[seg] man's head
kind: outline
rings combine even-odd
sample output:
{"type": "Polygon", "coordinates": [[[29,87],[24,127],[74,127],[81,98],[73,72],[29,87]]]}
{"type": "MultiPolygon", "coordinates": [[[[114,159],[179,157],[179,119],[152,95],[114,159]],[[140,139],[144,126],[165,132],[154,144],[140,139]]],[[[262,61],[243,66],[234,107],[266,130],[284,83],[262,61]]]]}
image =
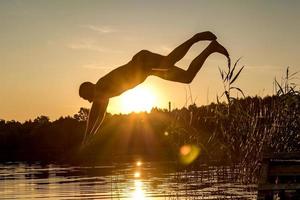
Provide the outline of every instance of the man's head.
{"type": "Polygon", "coordinates": [[[94,98],[94,94],[95,84],[94,84],[90,82],[85,82],[81,84],[79,90],[79,96],[86,100],[89,100],[87,101],[92,102],[94,98]]]}

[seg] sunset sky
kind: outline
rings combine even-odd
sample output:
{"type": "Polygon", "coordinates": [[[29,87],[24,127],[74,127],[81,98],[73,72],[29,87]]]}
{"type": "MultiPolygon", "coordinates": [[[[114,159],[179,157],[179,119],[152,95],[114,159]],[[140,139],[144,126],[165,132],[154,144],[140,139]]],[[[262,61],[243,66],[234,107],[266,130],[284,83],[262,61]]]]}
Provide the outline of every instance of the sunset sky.
{"type": "MultiPolygon", "coordinates": [[[[252,96],[256,95],[263,96],[273,93],[272,85],[275,75],[279,80],[288,65],[293,73],[300,70],[299,46],[300,42],[300,1],[295,0],[285,1],[235,1],[231,0],[225,1],[202,0],[188,1],[177,0],[155,1],[132,0],[114,1],[110,0],[86,1],[67,0],[31,1],[1,0],[0,8],[0,119],[24,121],[42,115],[49,116],[52,121],[62,116],[73,115],[82,107],[90,107],[90,104],[78,96],[78,87],[82,82],[87,81],[95,82],[111,70],[128,62],[134,54],[143,49],[162,54],[167,54],[174,48],[198,32],[210,30],[218,36],[218,41],[227,48],[233,60],[242,57],[240,66],[246,66],[236,84],[248,95],[252,96]]],[[[221,55],[213,54],[208,59],[199,73],[190,85],[193,99],[197,105],[207,104],[216,100],[216,96],[222,94],[222,84],[217,67],[226,68],[226,59],[221,55]]],[[[155,106],[167,108],[169,100],[173,107],[183,107],[189,94],[189,85],[169,82],[156,77],[149,77],[138,89],[146,88],[152,95],[155,106]]],[[[186,69],[193,58],[199,54],[209,43],[203,42],[194,46],[188,54],[177,66],[186,69]]],[[[121,97],[111,99],[108,111],[112,113],[126,112],[122,106],[121,97]]]]}

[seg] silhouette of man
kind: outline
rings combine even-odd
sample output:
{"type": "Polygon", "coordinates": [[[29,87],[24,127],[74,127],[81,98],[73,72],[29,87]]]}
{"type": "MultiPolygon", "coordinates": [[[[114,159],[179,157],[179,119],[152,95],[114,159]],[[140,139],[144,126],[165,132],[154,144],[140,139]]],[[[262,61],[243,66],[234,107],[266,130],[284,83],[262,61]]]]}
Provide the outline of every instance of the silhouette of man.
{"type": "Polygon", "coordinates": [[[135,55],[133,57],[128,63],[113,70],[98,80],[96,84],[89,82],[85,82],[80,85],[79,92],[80,97],[93,103],[89,115],[83,143],[86,143],[98,130],[105,116],[107,106],[110,98],[119,95],[143,82],[148,76],[152,75],[157,76],[166,80],[183,83],[191,83],[191,82],[201,68],[204,62],[210,54],[217,52],[222,54],[227,57],[230,62],[229,55],[226,49],[216,41],[217,37],[211,32],[208,31],[195,34],[194,36],[176,48],[166,56],[150,52],[146,50],[142,50],[135,55]],[[190,64],[187,70],[184,70],[175,66],[174,64],[183,58],[194,43],[205,40],[212,41],[190,64]]]}

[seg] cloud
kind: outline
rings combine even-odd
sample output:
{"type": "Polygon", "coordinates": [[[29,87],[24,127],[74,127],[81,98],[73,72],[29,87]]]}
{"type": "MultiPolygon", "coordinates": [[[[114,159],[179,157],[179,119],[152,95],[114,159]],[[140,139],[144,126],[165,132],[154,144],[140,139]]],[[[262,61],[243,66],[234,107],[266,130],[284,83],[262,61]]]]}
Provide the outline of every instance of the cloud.
{"type": "Polygon", "coordinates": [[[271,71],[275,72],[273,71],[280,72],[285,72],[286,68],[278,65],[246,65],[245,67],[250,70],[261,71],[271,71]]]}
{"type": "Polygon", "coordinates": [[[73,43],[69,44],[68,47],[72,49],[79,50],[89,50],[101,52],[106,52],[107,50],[95,44],[95,42],[91,40],[83,40],[73,43]]]}
{"type": "Polygon", "coordinates": [[[98,70],[109,71],[113,69],[110,67],[105,67],[98,64],[86,64],[81,66],[84,68],[89,69],[94,69],[98,70]]]}
{"type": "Polygon", "coordinates": [[[86,39],[81,39],[81,40],[67,44],[67,47],[74,50],[86,50],[95,51],[103,53],[123,53],[123,52],[119,50],[115,50],[107,48],[101,47],[94,41],[96,40],[86,39]]]}
{"type": "Polygon", "coordinates": [[[168,45],[161,45],[158,50],[163,52],[164,53],[170,53],[173,49],[172,48],[167,46],[168,45]]]}
{"type": "Polygon", "coordinates": [[[99,32],[97,33],[105,34],[117,32],[117,30],[109,26],[97,26],[89,24],[90,25],[84,25],[81,27],[87,28],[94,31],[99,32]]]}

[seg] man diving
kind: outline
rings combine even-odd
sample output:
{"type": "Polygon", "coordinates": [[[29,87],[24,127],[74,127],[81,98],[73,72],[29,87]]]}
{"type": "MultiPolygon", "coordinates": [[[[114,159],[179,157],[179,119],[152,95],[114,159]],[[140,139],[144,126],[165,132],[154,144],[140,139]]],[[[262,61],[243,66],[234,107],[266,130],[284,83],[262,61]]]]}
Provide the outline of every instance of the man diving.
{"type": "Polygon", "coordinates": [[[230,61],[229,55],[226,49],[216,41],[217,37],[211,32],[208,31],[195,34],[194,36],[177,47],[170,53],[166,56],[150,52],[146,50],[142,50],[135,55],[133,57],[128,63],[113,70],[98,80],[96,84],[89,82],[85,82],[80,85],[79,92],[80,97],[92,103],[92,104],[87,123],[83,144],[87,143],[93,135],[97,132],[103,121],[110,98],[117,96],[130,89],[144,82],[147,77],[151,75],[157,76],[163,79],[176,82],[185,83],[191,83],[194,78],[203,65],[208,56],[214,53],[218,53],[222,54],[228,58],[228,61],[230,61]],[[192,45],[200,41],[206,41],[212,41],[190,64],[187,70],[184,70],[175,66],[175,64],[184,57],[192,45]]]}

